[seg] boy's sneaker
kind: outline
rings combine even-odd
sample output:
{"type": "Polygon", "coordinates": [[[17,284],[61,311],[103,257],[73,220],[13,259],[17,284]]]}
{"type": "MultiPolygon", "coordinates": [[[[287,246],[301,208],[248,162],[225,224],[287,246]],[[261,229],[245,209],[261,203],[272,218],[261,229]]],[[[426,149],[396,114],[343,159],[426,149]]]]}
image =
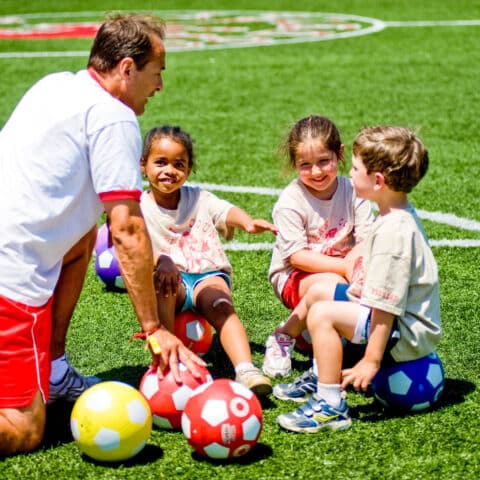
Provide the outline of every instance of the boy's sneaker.
{"type": "Polygon", "coordinates": [[[265,352],[262,369],[266,375],[272,378],[276,378],[289,376],[291,373],[291,355],[296,341],[288,335],[283,333],[274,333],[268,337],[266,344],[265,352]]]}
{"type": "Polygon", "coordinates": [[[273,389],[273,395],[280,400],[293,401],[300,403],[308,401],[311,395],[317,391],[317,377],[314,372],[312,366],[308,371],[304,372],[301,376],[297,377],[292,383],[286,384],[278,384],[273,389]]]}
{"type": "Polygon", "coordinates": [[[61,381],[56,384],[50,382],[49,391],[49,398],[47,403],[50,404],[58,400],[65,400],[73,403],[82,393],[90,387],[102,381],[101,379],[95,376],[82,376],[79,372],[69,365],[67,372],[61,381]]]}
{"type": "Polygon", "coordinates": [[[345,399],[341,398],[341,405],[337,408],[332,407],[314,393],[311,398],[306,404],[301,406],[291,413],[281,415],[277,417],[278,424],[283,428],[291,431],[305,433],[316,433],[322,429],[341,430],[349,428],[351,424],[351,419],[348,412],[348,408],[345,399]]]}
{"type": "Polygon", "coordinates": [[[272,386],[270,380],[262,374],[260,370],[256,367],[251,367],[240,370],[236,375],[235,380],[251,390],[259,396],[266,396],[272,392],[272,386]]]}

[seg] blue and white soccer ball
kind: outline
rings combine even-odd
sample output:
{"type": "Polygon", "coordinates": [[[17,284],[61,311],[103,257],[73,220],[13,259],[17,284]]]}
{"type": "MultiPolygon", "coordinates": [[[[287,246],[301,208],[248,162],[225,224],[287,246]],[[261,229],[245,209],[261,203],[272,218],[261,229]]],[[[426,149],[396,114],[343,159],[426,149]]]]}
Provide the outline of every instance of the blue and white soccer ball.
{"type": "Polygon", "coordinates": [[[442,363],[437,353],[433,352],[429,355],[412,361],[398,362],[386,365],[381,368],[372,381],[372,386],[375,397],[384,405],[394,410],[415,412],[424,410],[430,407],[439,399],[444,387],[444,371],[442,363]]]}
{"type": "Polygon", "coordinates": [[[113,245],[109,245],[109,233],[107,224],[103,224],[98,231],[95,247],[95,268],[97,275],[105,285],[108,290],[126,290],[125,284],[121,275],[119,266],[113,245]]]}

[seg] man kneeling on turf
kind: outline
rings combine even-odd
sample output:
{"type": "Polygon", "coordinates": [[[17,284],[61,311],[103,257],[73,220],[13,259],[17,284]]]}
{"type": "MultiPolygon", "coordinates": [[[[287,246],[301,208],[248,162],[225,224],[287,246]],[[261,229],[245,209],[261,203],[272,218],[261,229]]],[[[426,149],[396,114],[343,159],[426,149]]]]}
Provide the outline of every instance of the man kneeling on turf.
{"type": "MultiPolygon", "coordinates": [[[[48,75],[35,84],[24,96],[2,130],[0,139],[0,456],[30,451],[40,446],[46,422],[46,402],[61,399],[73,401],[99,378],[83,376],[70,366],[65,355],[65,342],[68,326],[83,285],[96,237],[96,225],[102,213],[106,212],[124,280],[140,324],[149,342],[157,342],[160,350],[152,351],[152,363],[162,370],[169,366],[178,379],[178,359],[198,377],[196,365],[205,364],[159,322],[152,275],[153,259],[151,244],[139,206],[142,184],[138,162],[141,155],[141,137],[137,116],[143,114],[147,100],[162,88],[162,72],[165,67],[164,26],[160,20],[149,16],[127,15],[110,19],[101,26],[94,41],[87,68],[76,73],[64,72],[48,75]]],[[[113,330],[112,341],[117,340],[113,330]]]]}

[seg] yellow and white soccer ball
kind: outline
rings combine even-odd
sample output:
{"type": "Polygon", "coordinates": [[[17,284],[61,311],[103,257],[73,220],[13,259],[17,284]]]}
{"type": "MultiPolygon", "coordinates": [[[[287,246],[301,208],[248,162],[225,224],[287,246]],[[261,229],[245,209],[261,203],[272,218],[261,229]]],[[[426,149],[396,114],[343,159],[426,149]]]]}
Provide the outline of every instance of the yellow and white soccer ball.
{"type": "Polygon", "coordinates": [[[111,462],[126,460],[136,455],[142,450],[150,436],[152,428],[152,416],[148,403],[140,392],[133,387],[122,382],[106,381],[93,386],[87,390],[77,399],[72,410],[70,424],[73,437],[82,453],[96,460],[111,462]]]}

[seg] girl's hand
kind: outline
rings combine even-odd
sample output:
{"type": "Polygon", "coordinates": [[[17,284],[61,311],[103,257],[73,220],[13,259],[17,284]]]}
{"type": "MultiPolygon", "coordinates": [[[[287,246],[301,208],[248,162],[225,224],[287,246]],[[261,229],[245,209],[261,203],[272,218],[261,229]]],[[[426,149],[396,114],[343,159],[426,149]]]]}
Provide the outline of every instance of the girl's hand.
{"type": "Polygon", "coordinates": [[[154,273],[154,284],[157,295],[163,295],[164,297],[175,296],[181,281],[181,276],[179,270],[171,259],[171,258],[166,255],[160,255],[157,262],[154,273]]]}
{"type": "Polygon", "coordinates": [[[351,283],[354,276],[357,271],[361,270],[362,266],[362,248],[361,244],[356,244],[344,258],[345,270],[344,276],[349,283],[351,283]]]}
{"type": "Polygon", "coordinates": [[[357,392],[358,390],[366,391],[371,381],[379,370],[380,366],[377,362],[370,361],[364,358],[362,358],[353,368],[342,370],[342,379],[341,388],[345,390],[350,383],[353,387],[357,392]]]}
{"type": "Polygon", "coordinates": [[[245,225],[245,231],[250,234],[255,234],[262,233],[266,231],[270,231],[276,235],[279,230],[273,224],[263,219],[252,219],[252,221],[245,225]]]}

